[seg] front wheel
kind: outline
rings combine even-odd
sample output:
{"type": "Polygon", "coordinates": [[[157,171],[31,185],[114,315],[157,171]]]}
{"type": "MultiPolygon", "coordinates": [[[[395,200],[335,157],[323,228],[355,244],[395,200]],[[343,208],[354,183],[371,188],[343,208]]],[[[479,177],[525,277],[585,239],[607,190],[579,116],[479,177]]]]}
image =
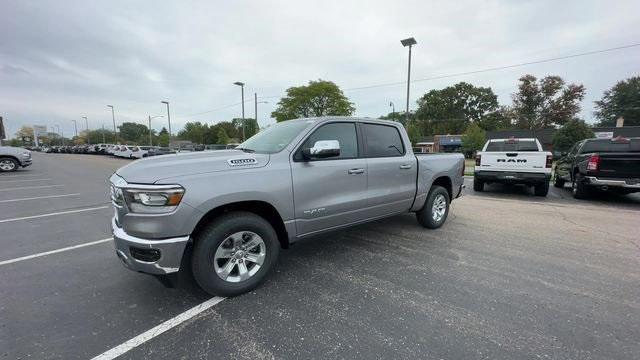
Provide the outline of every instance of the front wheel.
{"type": "Polygon", "coordinates": [[[18,162],[14,159],[10,158],[6,157],[8,158],[0,158],[0,172],[10,172],[15,171],[19,168],[18,162]]]}
{"type": "Polygon", "coordinates": [[[554,177],[554,187],[559,188],[563,188],[565,184],[565,180],[563,179],[556,173],[554,177]]]}
{"type": "Polygon", "coordinates": [[[217,219],[196,237],[192,258],[192,269],[195,280],[205,291],[213,295],[228,296],[235,296],[250,291],[260,284],[275,263],[279,253],[280,244],[274,229],[265,219],[255,214],[247,212],[233,212],[224,215],[217,219]]]}
{"type": "Polygon", "coordinates": [[[446,189],[435,184],[430,191],[424,207],[416,213],[417,221],[424,227],[434,229],[441,227],[444,223],[448,215],[450,202],[450,198],[446,189]]]}

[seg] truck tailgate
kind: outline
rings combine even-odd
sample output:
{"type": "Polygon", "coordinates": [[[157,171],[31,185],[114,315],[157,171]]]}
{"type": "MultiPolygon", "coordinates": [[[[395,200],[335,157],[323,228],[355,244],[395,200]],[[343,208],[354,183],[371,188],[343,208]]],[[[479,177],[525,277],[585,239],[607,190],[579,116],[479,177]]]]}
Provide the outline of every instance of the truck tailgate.
{"type": "Polygon", "coordinates": [[[480,169],[488,171],[505,171],[528,172],[540,172],[545,169],[546,161],[546,154],[542,152],[481,152],[481,158],[480,169]]]}
{"type": "Polygon", "coordinates": [[[620,178],[640,178],[640,153],[600,153],[600,163],[598,173],[598,175],[603,177],[620,178]]]}

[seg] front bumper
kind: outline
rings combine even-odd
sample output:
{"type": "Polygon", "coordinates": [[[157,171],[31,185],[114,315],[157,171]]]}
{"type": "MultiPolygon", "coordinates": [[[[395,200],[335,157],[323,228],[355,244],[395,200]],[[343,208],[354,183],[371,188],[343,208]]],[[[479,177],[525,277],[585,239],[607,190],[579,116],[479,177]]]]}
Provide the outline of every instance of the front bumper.
{"type": "Polygon", "coordinates": [[[27,167],[31,165],[32,165],[32,158],[25,159],[23,158],[20,163],[21,167],[27,167]]]}
{"type": "Polygon", "coordinates": [[[586,183],[590,185],[599,186],[613,187],[629,189],[640,189],[640,181],[637,179],[631,179],[627,180],[621,179],[600,179],[596,177],[588,176],[585,179],[586,183]]]}
{"type": "Polygon", "coordinates": [[[157,275],[173,273],[179,271],[184,251],[189,240],[189,236],[178,237],[159,240],[152,240],[135,237],[127,234],[122,228],[118,227],[114,217],[112,220],[112,231],[116,253],[126,267],[134,271],[157,275]],[[142,260],[140,254],[159,254],[158,260],[148,261],[142,260]]]}
{"type": "Polygon", "coordinates": [[[530,184],[541,183],[550,181],[551,174],[543,173],[517,172],[489,171],[476,171],[473,177],[481,181],[492,182],[509,183],[530,184]]]}

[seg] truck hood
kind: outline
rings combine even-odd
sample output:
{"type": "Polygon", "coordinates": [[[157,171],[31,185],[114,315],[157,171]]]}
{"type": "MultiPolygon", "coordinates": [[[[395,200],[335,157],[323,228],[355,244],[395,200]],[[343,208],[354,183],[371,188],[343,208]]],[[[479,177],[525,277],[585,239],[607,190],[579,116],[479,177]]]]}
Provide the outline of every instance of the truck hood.
{"type": "Polygon", "coordinates": [[[232,171],[242,169],[263,167],[269,162],[269,154],[248,153],[238,150],[219,150],[215,151],[194,152],[162,155],[134,161],[116,171],[117,174],[129,183],[151,184],[165,179],[221,171],[232,171]]]}

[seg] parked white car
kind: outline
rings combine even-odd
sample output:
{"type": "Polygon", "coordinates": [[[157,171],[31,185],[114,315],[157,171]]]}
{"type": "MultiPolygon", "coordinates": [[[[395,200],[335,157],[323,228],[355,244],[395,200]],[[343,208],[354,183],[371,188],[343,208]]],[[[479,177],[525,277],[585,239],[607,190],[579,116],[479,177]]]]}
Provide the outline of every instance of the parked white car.
{"type": "Polygon", "coordinates": [[[146,156],[150,149],[154,147],[148,146],[138,146],[136,151],[133,151],[131,155],[131,158],[138,159],[140,159],[146,156]]]}

